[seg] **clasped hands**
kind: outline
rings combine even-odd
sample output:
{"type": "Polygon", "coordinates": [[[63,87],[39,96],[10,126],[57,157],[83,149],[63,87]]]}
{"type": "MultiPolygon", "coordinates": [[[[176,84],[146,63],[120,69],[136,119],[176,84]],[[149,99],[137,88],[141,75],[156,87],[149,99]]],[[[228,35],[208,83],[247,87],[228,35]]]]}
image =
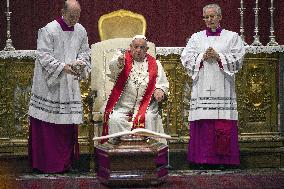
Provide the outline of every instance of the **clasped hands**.
{"type": "Polygon", "coordinates": [[[218,61],[220,60],[220,57],[218,53],[211,47],[209,47],[205,52],[203,56],[203,60],[206,61],[211,60],[209,59],[214,59],[218,61]]]}
{"type": "Polygon", "coordinates": [[[68,64],[65,64],[64,68],[63,69],[63,70],[65,73],[73,75],[78,77],[79,76],[80,76],[84,69],[86,65],[81,61],[79,60],[80,61],[75,61],[68,64]]]}

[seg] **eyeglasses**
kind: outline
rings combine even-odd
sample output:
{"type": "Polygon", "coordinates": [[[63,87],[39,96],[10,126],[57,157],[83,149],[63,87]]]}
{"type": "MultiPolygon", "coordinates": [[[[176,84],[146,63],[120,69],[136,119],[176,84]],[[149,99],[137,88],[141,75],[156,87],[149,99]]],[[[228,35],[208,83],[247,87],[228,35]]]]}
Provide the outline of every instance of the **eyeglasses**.
{"type": "Polygon", "coordinates": [[[206,20],[213,19],[219,16],[220,15],[209,15],[207,16],[203,16],[203,20],[206,20]]]}

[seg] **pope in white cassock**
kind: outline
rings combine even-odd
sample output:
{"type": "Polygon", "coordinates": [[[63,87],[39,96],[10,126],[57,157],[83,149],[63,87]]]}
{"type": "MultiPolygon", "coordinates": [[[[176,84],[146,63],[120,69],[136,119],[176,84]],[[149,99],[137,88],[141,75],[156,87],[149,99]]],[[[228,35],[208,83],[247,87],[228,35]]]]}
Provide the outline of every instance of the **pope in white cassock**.
{"type": "Polygon", "coordinates": [[[235,74],[241,69],[245,50],[242,39],[237,33],[220,28],[221,12],[221,8],[216,4],[209,4],[203,8],[203,14],[207,29],[193,34],[187,44],[181,55],[181,60],[183,65],[193,80],[192,86],[190,108],[189,112],[190,130],[190,139],[188,149],[188,159],[190,163],[203,164],[240,165],[239,157],[238,134],[237,122],[238,118],[236,93],[235,92],[235,74]]]}
{"type": "Polygon", "coordinates": [[[160,62],[153,57],[147,54],[148,47],[146,37],[141,35],[137,35],[133,39],[130,45],[130,50],[127,50],[123,55],[121,52],[109,63],[109,67],[115,80],[115,83],[107,102],[104,114],[103,136],[128,130],[129,131],[136,128],[145,128],[160,133],[164,133],[162,122],[158,109],[158,102],[162,101],[168,92],[169,84],[162,66],[160,62]]]}

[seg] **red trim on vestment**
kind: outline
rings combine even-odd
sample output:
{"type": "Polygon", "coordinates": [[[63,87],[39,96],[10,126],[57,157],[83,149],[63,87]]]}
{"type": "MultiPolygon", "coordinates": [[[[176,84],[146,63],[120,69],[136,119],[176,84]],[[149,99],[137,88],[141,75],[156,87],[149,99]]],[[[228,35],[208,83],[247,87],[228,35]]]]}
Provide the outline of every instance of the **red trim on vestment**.
{"type": "MultiPolygon", "coordinates": [[[[115,105],[118,101],[124,89],[126,83],[129,77],[129,75],[131,71],[133,62],[133,58],[129,50],[125,54],[125,65],[123,69],[120,73],[118,78],[112,90],[107,102],[104,115],[103,129],[102,136],[108,135],[109,125],[108,127],[109,116],[113,110],[113,109],[115,105]]],[[[145,93],[141,101],[138,112],[134,120],[132,128],[142,127],[145,128],[145,115],[147,108],[149,104],[155,88],[157,75],[157,66],[156,61],[154,58],[147,54],[146,56],[148,64],[149,80],[149,82],[145,93]]],[[[107,141],[108,140],[102,140],[101,143],[103,143],[107,141]]]]}
{"type": "Polygon", "coordinates": [[[141,101],[140,106],[133,123],[132,129],[139,128],[145,128],[145,114],[146,112],[152,96],[155,89],[156,84],[157,72],[157,66],[156,61],[154,58],[147,54],[148,67],[149,77],[149,82],[147,88],[141,101]]]}
{"type": "MultiPolygon", "coordinates": [[[[128,50],[125,54],[125,64],[123,69],[120,73],[118,78],[112,90],[108,99],[104,114],[103,127],[102,136],[108,135],[108,124],[109,116],[118,100],[119,100],[121,94],[122,94],[125,84],[127,81],[132,68],[132,57],[129,51],[128,50]]],[[[102,140],[101,143],[103,143],[107,140],[102,140]]]]}

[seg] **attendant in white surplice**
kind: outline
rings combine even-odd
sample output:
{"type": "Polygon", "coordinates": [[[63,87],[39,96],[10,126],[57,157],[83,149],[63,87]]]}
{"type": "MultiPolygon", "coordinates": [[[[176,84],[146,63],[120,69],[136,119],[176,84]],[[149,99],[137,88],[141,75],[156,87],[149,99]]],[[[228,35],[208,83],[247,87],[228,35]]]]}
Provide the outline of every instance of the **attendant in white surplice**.
{"type": "Polygon", "coordinates": [[[203,8],[203,16],[207,29],[193,34],[189,40],[184,50],[181,55],[181,60],[183,65],[193,80],[189,114],[190,128],[190,139],[188,149],[188,161],[197,164],[237,165],[240,163],[239,158],[238,132],[237,123],[238,118],[236,94],[235,91],[235,75],[241,68],[245,51],[242,39],[237,33],[220,28],[221,12],[221,8],[216,4],[209,4],[203,8]]]}
{"type": "Polygon", "coordinates": [[[167,94],[169,85],[166,75],[160,62],[153,57],[147,54],[148,47],[146,38],[145,36],[137,35],[133,39],[130,45],[130,50],[128,50],[123,54],[118,54],[109,64],[110,71],[116,74],[112,74],[116,81],[113,88],[106,105],[104,116],[103,136],[127,130],[131,130],[135,128],[145,128],[160,133],[164,133],[164,131],[161,118],[158,111],[158,102],[162,101],[167,94]]]}
{"type": "Polygon", "coordinates": [[[86,30],[81,24],[77,23],[79,19],[81,10],[79,3],[75,0],[66,0],[62,12],[62,17],[49,23],[38,31],[37,50],[37,57],[35,63],[33,82],[31,97],[29,108],[30,121],[29,146],[29,157],[32,168],[45,173],[58,173],[67,171],[71,168],[72,160],[79,155],[78,138],[78,124],[82,123],[82,105],[78,76],[80,72],[83,78],[90,70],[90,52],[86,30]]]}

